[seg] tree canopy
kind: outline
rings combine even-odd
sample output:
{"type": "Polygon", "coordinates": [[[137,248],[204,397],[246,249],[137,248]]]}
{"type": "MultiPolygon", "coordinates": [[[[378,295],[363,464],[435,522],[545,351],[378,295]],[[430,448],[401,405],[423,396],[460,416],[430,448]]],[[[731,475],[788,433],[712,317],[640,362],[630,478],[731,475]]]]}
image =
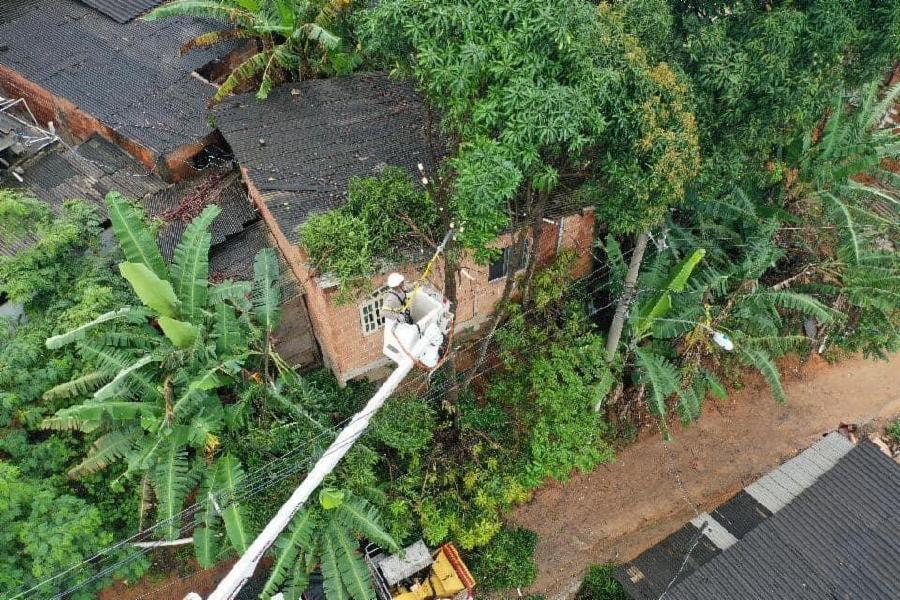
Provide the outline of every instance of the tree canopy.
{"type": "Polygon", "coordinates": [[[681,200],[684,189],[699,167],[696,127],[684,79],[665,64],[653,62],[636,37],[626,32],[623,12],[605,5],[599,8],[587,2],[559,0],[458,0],[436,3],[419,0],[385,0],[369,13],[360,35],[368,50],[397,68],[402,75],[414,78],[442,123],[451,147],[450,165],[454,179],[452,207],[462,231],[461,239],[468,247],[482,248],[512,222],[518,196],[528,189],[548,194],[558,187],[577,189],[589,182],[604,192],[600,203],[607,213],[619,215],[610,225],[627,232],[659,220],[667,207],[681,200]]]}

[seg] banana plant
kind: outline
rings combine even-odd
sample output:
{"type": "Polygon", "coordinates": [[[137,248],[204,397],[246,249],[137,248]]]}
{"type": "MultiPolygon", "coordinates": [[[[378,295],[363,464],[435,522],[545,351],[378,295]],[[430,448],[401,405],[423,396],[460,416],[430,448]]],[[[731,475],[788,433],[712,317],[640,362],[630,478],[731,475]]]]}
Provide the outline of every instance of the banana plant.
{"type": "Polygon", "coordinates": [[[116,192],[106,196],[109,218],[125,259],[118,267],[122,277],[129,283],[140,305],[122,307],[46,340],[47,347],[53,349],[74,343],[85,363],[93,367],[82,377],[47,390],[44,397],[74,399],[76,403],[43,420],[43,428],[80,431],[98,436],[86,457],[68,472],[71,478],[86,476],[119,461],[127,462],[124,477],[143,477],[141,489],[155,496],[158,517],[166,522],[165,537],[176,538],[181,528],[179,513],[186,497],[195,489],[218,448],[232,406],[223,399],[225,389],[240,382],[244,371],[259,371],[272,349],[267,340],[280,318],[277,290],[278,264],[271,249],[262,250],[256,262],[266,267],[258,270],[254,283],[230,280],[210,285],[208,259],[211,240],[209,228],[221,209],[210,205],[186,227],[171,264],[166,264],[141,211],[116,192]]]}
{"type": "Polygon", "coordinates": [[[187,42],[181,48],[182,55],[192,50],[235,40],[255,40],[258,50],[231,71],[214,96],[212,102],[217,103],[249,82],[259,79],[258,98],[265,99],[276,83],[287,73],[296,71],[301,79],[315,76],[318,70],[343,72],[356,66],[359,60],[356,54],[342,49],[342,40],[332,31],[351,3],[345,0],[173,0],[152,11],[143,18],[148,21],[177,16],[198,16],[220,21],[225,25],[223,29],[202,34],[187,42]],[[313,64],[317,58],[320,66],[313,64]]]}
{"type": "Polygon", "coordinates": [[[397,543],[384,528],[376,509],[363,499],[341,490],[327,488],[320,491],[318,507],[306,507],[296,514],[286,532],[274,543],[275,556],[271,572],[260,597],[268,600],[280,591],[286,600],[299,600],[309,581],[309,575],[317,566],[321,569],[327,600],[374,600],[375,596],[371,574],[359,549],[361,537],[373,542],[393,553],[399,551],[397,543]]]}

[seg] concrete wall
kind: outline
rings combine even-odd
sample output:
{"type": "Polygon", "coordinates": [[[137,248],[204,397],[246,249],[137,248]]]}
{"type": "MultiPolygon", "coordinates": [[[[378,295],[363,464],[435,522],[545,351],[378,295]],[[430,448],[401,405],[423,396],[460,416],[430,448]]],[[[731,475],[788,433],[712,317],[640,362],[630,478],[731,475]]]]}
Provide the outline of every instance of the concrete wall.
{"type": "MultiPolygon", "coordinates": [[[[304,291],[305,305],[324,363],[342,383],[358,377],[379,378],[387,374],[389,362],[382,354],[382,328],[368,335],[363,333],[359,302],[341,304],[337,301],[338,289],[308,271],[306,257],[302,250],[289,241],[244,170],[245,181],[257,207],[272,232],[278,246],[304,291]]],[[[456,331],[462,335],[476,330],[487,322],[503,292],[505,278],[488,282],[488,267],[476,263],[471,255],[462,260],[463,275],[458,278],[458,305],[455,309],[456,331]]],[[[587,275],[592,267],[591,247],[594,235],[595,217],[592,208],[545,224],[540,240],[531,247],[537,251],[540,267],[549,264],[561,249],[574,249],[579,256],[572,273],[577,277],[587,275]]],[[[443,265],[438,263],[431,278],[438,290],[443,287],[443,265]]],[[[420,277],[419,268],[411,266],[400,270],[412,282],[420,277]]],[[[512,235],[506,234],[496,241],[498,248],[512,244],[512,235]]],[[[380,275],[372,279],[372,290],[384,286],[386,275],[380,275]]]]}

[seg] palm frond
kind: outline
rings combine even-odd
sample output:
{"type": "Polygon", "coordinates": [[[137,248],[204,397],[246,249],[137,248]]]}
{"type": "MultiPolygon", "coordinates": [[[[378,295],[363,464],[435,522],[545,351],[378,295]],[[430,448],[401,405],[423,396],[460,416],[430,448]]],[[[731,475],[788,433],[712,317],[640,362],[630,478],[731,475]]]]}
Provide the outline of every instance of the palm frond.
{"type": "Polygon", "coordinates": [[[95,404],[84,404],[62,409],[52,416],[46,418],[42,421],[41,428],[56,430],[78,430],[84,432],[90,432],[96,429],[104,417],[108,417],[115,421],[129,421],[145,416],[158,416],[162,415],[162,409],[148,403],[140,402],[107,402],[95,404]]]}
{"type": "Polygon", "coordinates": [[[180,535],[181,526],[180,511],[185,499],[196,483],[198,471],[190,468],[187,450],[173,439],[169,439],[161,452],[157,454],[157,463],[151,474],[151,480],[157,500],[158,519],[165,522],[164,530],[166,539],[176,539],[180,535]]]}
{"type": "MultiPolygon", "coordinates": [[[[132,365],[135,357],[119,349],[95,345],[87,341],[83,341],[78,345],[82,355],[96,362],[99,368],[113,376],[132,365]]],[[[160,393],[154,381],[147,377],[138,370],[130,373],[129,381],[137,386],[136,392],[143,395],[147,400],[154,400],[160,398],[160,393]]]]}
{"type": "Polygon", "coordinates": [[[337,515],[340,521],[348,528],[360,533],[369,540],[378,544],[393,553],[400,551],[398,544],[382,525],[380,516],[377,510],[363,498],[355,497],[349,497],[337,508],[337,515]]]}
{"type": "Polygon", "coordinates": [[[222,302],[228,301],[242,309],[250,309],[249,299],[252,289],[251,283],[246,281],[234,281],[228,280],[221,283],[213,285],[209,288],[208,299],[210,306],[215,306],[222,302]]]}
{"type": "Polygon", "coordinates": [[[337,567],[340,573],[341,580],[346,590],[354,600],[375,600],[375,593],[372,583],[371,574],[358,550],[358,542],[350,536],[347,530],[333,522],[329,525],[326,535],[332,545],[335,554],[337,567]]]}
{"type": "Polygon", "coordinates": [[[704,256],[706,251],[702,248],[695,250],[691,256],[686,259],[671,272],[667,281],[657,295],[649,302],[644,304],[637,312],[634,327],[634,339],[640,339],[649,332],[655,320],[664,317],[672,307],[672,293],[683,291],[694,269],[704,256]]]}
{"type": "Polygon", "coordinates": [[[215,565],[220,553],[220,546],[218,538],[218,532],[219,518],[216,506],[212,499],[212,493],[215,488],[215,469],[207,469],[197,495],[197,502],[202,506],[197,515],[196,524],[193,532],[195,553],[195,557],[202,568],[207,569],[215,565]]]}
{"type": "Polygon", "coordinates": [[[258,252],[255,258],[254,269],[253,304],[255,313],[258,321],[263,327],[267,334],[271,334],[277,329],[281,316],[281,301],[278,283],[280,275],[278,261],[274,249],[268,248],[258,252]]]}
{"type": "Polygon", "coordinates": [[[229,541],[238,553],[245,553],[251,542],[251,537],[246,525],[243,508],[236,500],[238,482],[244,479],[244,472],[238,460],[232,456],[226,455],[217,461],[215,467],[215,494],[223,508],[221,514],[229,541]]]}
{"type": "Polygon", "coordinates": [[[252,56],[242,63],[230,73],[228,77],[222,84],[212,99],[212,104],[218,104],[241,86],[252,80],[264,71],[271,57],[272,51],[263,51],[252,56]]]}
{"type": "Polygon", "coordinates": [[[199,216],[190,223],[185,230],[181,240],[175,250],[170,270],[175,293],[181,303],[183,316],[191,321],[196,321],[207,302],[208,280],[208,257],[212,237],[209,231],[211,224],[222,211],[217,205],[206,206],[199,216]]]}
{"type": "Polygon", "coordinates": [[[217,355],[220,357],[228,356],[231,352],[240,342],[242,338],[242,332],[239,321],[232,307],[224,303],[220,303],[215,308],[213,327],[213,333],[215,337],[217,355]]]}
{"type": "Polygon", "coordinates": [[[247,9],[231,6],[223,2],[215,0],[173,0],[158,7],[143,17],[144,20],[153,21],[160,19],[181,16],[188,16],[217,19],[226,22],[245,22],[252,19],[252,14],[247,9]]]}
{"type": "Polygon", "coordinates": [[[248,39],[254,37],[253,33],[244,29],[236,28],[231,28],[217,31],[207,32],[196,37],[182,45],[180,50],[181,54],[185,54],[193,50],[207,47],[222,43],[236,39],[248,39]]]}
{"type": "Polygon", "coordinates": [[[209,527],[203,526],[194,527],[193,534],[193,540],[195,551],[195,557],[197,561],[203,569],[209,569],[215,566],[218,555],[218,547],[215,530],[209,527]]]}
{"type": "Polygon", "coordinates": [[[134,263],[142,263],[160,278],[167,279],[167,269],[155,238],[144,224],[142,213],[117,192],[110,192],[106,197],[107,211],[115,234],[119,242],[127,261],[134,263]]]}
{"type": "Polygon", "coordinates": [[[295,39],[303,37],[318,44],[323,48],[332,49],[338,48],[341,42],[341,38],[335,35],[331,32],[317,24],[313,23],[306,23],[295,30],[294,35],[295,39]]]}
{"type": "Polygon", "coordinates": [[[868,129],[875,127],[888,112],[897,102],[898,97],[900,97],[900,82],[898,82],[887,89],[881,101],[872,108],[867,114],[863,125],[868,129]]]}
{"type": "Polygon", "coordinates": [[[759,370],[768,383],[776,401],[782,404],[786,402],[786,397],[781,380],[781,375],[777,366],[767,352],[761,349],[748,348],[742,347],[740,350],[740,356],[746,364],[759,370]]]}
{"type": "Polygon", "coordinates": [[[149,350],[159,345],[160,339],[158,332],[149,327],[145,333],[137,333],[117,331],[105,332],[102,338],[102,344],[117,348],[136,350],[149,350]]]}
{"type": "Polygon", "coordinates": [[[293,571],[299,570],[306,574],[301,562],[297,560],[301,551],[309,548],[316,523],[314,512],[308,509],[301,509],[293,518],[287,531],[275,541],[276,557],[271,569],[269,577],[261,593],[261,597],[269,598],[278,592],[284,582],[293,571]]]}
{"type": "Polygon", "coordinates": [[[737,343],[745,348],[762,350],[771,355],[779,356],[808,347],[810,343],[810,339],[801,335],[779,335],[768,336],[741,336],[737,343]]]}
{"type": "Polygon", "coordinates": [[[125,262],[119,264],[119,270],[122,276],[128,281],[139,298],[145,306],[152,309],[162,316],[173,318],[178,316],[178,309],[179,303],[172,286],[170,282],[160,277],[143,263],[125,262]]]}
{"type": "Polygon", "coordinates": [[[94,399],[98,401],[106,400],[116,395],[125,381],[142,368],[155,361],[157,359],[152,355],[146,355],[118,372],[112,380],[94,393],[94,399]]]}
{"type": "Polygon", "coordinates": [[[158,323],[164,334],[172,343],[176,348],[183,349],[189,348],[199,339],[199,329],[191,323],[185,321],[174,319],[166,316],[162,316],[158,319],[158,323]]]}
{"type": "Polygon", "coordinates": [[[680,387],[681,378],[677,368],[665,357],[643,348],[635,348],[637,363],[645,375],[650,388],[651,408],[664,422],[667,410],[667,401],[680,387]]]}
{"type": "Polygon", "coordinates": [[[812,317],[823,323],[834,321],[838,313],[818,300],[807,294],[785,290],[759,290],[750,296],[752,300],[778,307],[812,317]]]}
{"type": "Polygon", "coordinates": [[[78,340],[83,339],[86,334],[98,326],[106,323],[120,319],[127,319],[134,322],[137,322],[146,318],[147,314],[146,310],[140,308],[126,307],[107,312],[84,324],[65,333],[53,336],[46,340],[46,347],[51,350],[60,348],[68,344],[78,340]]]}
{"type": "Polygon", "coordinates": [[[320,542],[320,557],[324,588],[328,600],[350,600],[350,596],[343,582],[340,568],[338,562],[338,549],[336,545],[336,541],[331,533],[331,527],[325,530],[320,542]]]}
{"type": "Polygon", "coordinates": [[[856,230],[856,226],[848,206],[839,199],[833,193],[825,192],[819,195],[830,201],[839,212],[846,224],[846,233],[849,237],[853,254],[854,262],[858,263],[861,255],[860,242],[856,230]]]}
{"type": "Polygon", "coordinates": [[[109,373],[101,371],[93,371],[68,382],[62,383],[46,391],[42,396],[44,400],[50,401],[60,399],[69,399],[89,394],[102,385],[112,377],[109,373]]]}
{"type": "Polygon", "coordinates": [[[125,430],[113,431],[102,436],[94,442],[85,459],[80,463],[68,471],[68,477],[74,479],[97,472],[125,457],[130,452],[134,445],[136,436],[140,434],[140,428],[133,427],[125,430]]]}

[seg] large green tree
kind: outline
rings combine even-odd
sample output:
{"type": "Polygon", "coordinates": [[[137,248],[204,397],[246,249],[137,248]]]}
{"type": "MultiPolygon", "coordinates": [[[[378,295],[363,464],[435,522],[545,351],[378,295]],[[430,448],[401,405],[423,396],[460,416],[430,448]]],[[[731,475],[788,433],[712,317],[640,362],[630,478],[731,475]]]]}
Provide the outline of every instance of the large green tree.
{"type": "Polygon", "coordinates": [[[765,164],[824,117],[835,94],[881,79],[900,55],[900,4],[894,0],[764,0],[618,0],[612,4],[625,9],[628,30],[638,37],[656,59],[675,64],[689,81],[694,99],[703,156],[703,175],[694,187],[695,193],[706,198],[728,195],[735,184],[754,190],[772,180],[765,164]]]}
{"type": "MultiPolygon", "coordinates": [[[[638,39],[627,32],[624,12],[579,0],[456,0],[449,2],[385,0],[369,13],[360,33],[369,50],[416,82],[428,101],[432,127],[439,122],[449,142],[448,161],[430,188],[446,227],[456,224],[458,246],[474,250],[477,258],[487,259],[497,251],[490,245],[504,230],[519,229],[513,264],[520,263],[528,226],[539,237],[549,202],[596,204],[606,225],[618,231],[635,231],[659,221],[669,207],[683,199],[685,187],[699,168],[697,134],[687,86],[675,70],[650,58],[638,39]]],[[[445,293],[455,301],[456,266],[452,249],[445,273],[445,293]]],[[[514,278],[509,276],[503,298],[509,298],[514,278]]],[[[434,126],[430,137],[436,146],[441,135],[434,126]]],[[[527,288],[533,271],[533,258],[523,287],[527,288]]],[[[496,329],[502,310],[490,329],[496,329]]]]}

